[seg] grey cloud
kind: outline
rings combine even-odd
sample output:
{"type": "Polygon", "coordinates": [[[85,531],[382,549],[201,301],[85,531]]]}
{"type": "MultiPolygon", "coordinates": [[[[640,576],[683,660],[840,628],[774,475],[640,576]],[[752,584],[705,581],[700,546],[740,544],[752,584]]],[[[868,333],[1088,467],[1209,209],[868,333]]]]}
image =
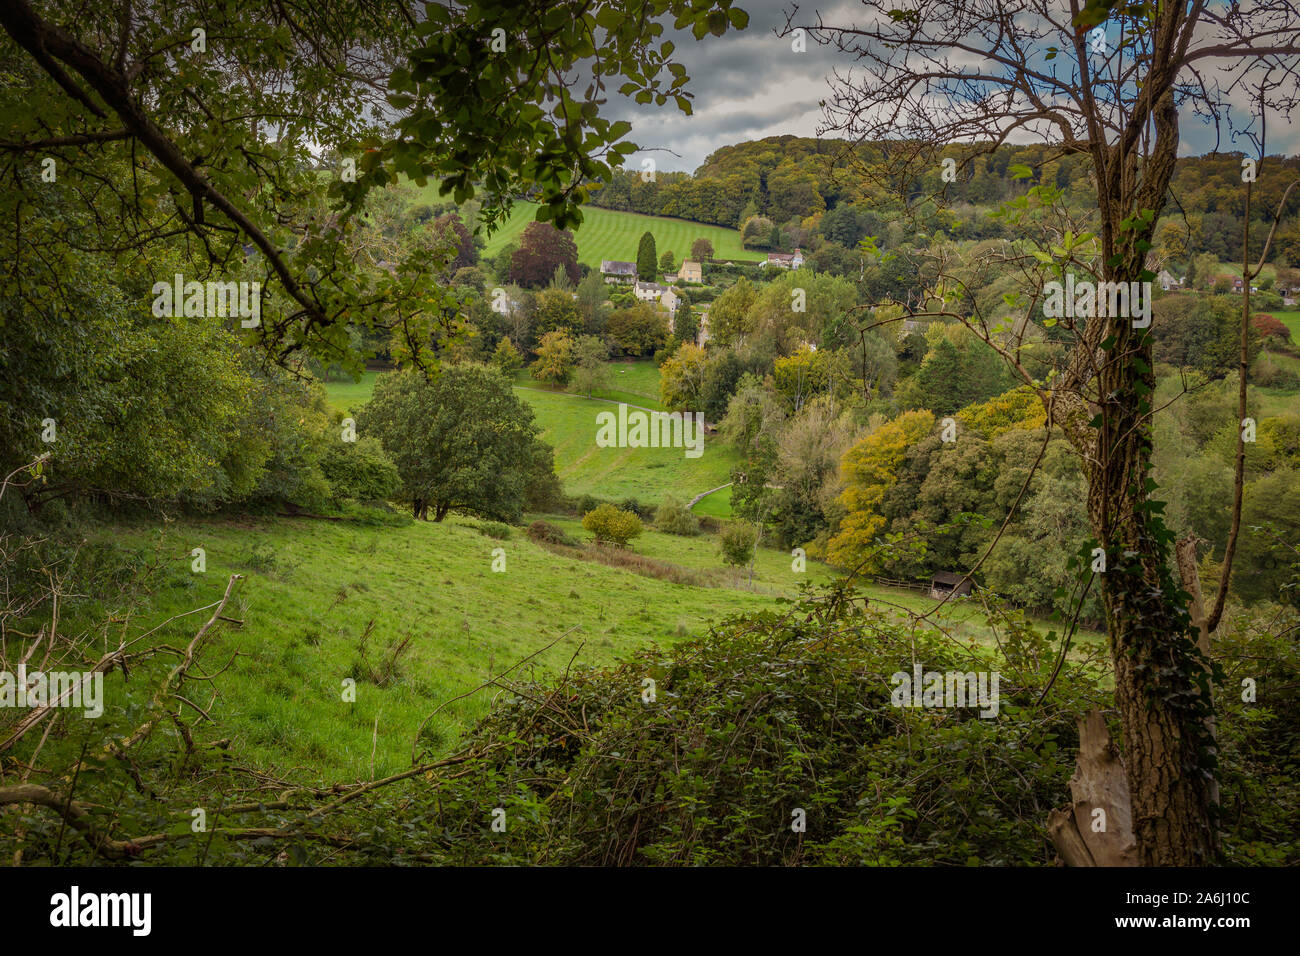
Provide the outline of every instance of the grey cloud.
{"type": "MultiPolygon", "coordinates": [[[[684,117],[671,102],[663,107],[636,105],[614,95],[607,106],[609,115],[633,122],[632,140],[644,146],[664,150],[643,154],[653,156],[659,169],[693,171],[716,149],[742,141],[780,134],[814,136],[822,115],[818,102],[832,94],[825,80],[834,68],[851,66],[851,60],[831,48],[808,40],[806,53],[793,53],[788,38],[779,38],[772,30],[785,26],[787,4],[778,0],[736,0],[751,16],[748,29],[697,41],[687,32],[668,30],[665,35],[676,43],[675,56],[688,70],[695,114],[684,117]]],[[[801,5],[795,25],[822,22],[843,26],[862,18],[862,6],[854,0],[827,3],[801,5]]],[[[1199,153],[1213,146],[1213,134],[1188,115],[1184,120],[1182,153],[1199,153]]],[[[1275,123],[1270,129],[1269,152],[1300,153],[1300,128],[1275,123]]],[[[641,154],[628,159],[627,168],[640,168],[641,154]]],[[[1235,145],[1226,141],[1220,148],[1232,149],[1235,145]]]]}

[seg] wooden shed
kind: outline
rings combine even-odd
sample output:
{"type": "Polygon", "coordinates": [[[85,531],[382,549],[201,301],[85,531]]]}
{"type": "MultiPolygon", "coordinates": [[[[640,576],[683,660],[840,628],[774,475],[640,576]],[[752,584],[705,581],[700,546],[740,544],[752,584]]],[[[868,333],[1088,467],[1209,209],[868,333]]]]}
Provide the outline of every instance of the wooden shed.
{"type": "Polygon", "coordinates": [[[938,600],[946,597],[955,590],[957,596],[969,595],[971,591],[971,582],[965,575],[948,572],[937,572],[932,575],[930,587],[930,596],[938,600]]]}

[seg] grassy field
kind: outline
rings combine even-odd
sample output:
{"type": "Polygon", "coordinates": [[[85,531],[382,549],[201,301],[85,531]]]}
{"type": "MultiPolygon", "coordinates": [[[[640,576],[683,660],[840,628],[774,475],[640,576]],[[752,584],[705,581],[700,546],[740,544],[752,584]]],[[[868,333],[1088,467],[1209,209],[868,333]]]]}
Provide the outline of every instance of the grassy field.
{"type": "MultiPolygon", "coordinates": [[[[652,360],[624,360],[608,362],[610,388],[593,391],[592,397],[658,410],[664,409],[659,400],[659,370],[652,360]]],[[[535,380],[526,367],[516,374],[517,387],[540,389],[554,391],[551,387],[535,380]]]]}
{"type": "MultiPolygon", "coordinates": [[[[215,708],[233,759],[302,780],[367,779],[406,769],[420,722],[437,708],[560,637],[559,643],[533,661],[541,669],[562,669],[569,661],[606,663],[648,643],[668,643],[707,632],[707,623],[737,612],[769,607],[774,594],[794,596],[803,580],[825,581],[830,572],[810,562],[807,574],[792,574],[785,556],[762,552],[753,591],[736,583],[707,539],[679,539],[648,531],[635,544],[637,552],[683,565],[714,569],[720,587],[688,586],[547,552],[516,531],[509,541],[486,537],[470,519],[453,516],[444,521],[372,526],[307,519],[176,520],[162,530],[148,524],[103,526],[90,535],[123,556],[140,553],[156,568],[145,604],[131,622],[142,631],[174,615],[218,600],[231,573],[244,574],[226,614],[246,624],[219,630],[205,654],[210,674],[232,663],[204,689],[219,694],[215,708]],[[410,638],[390,680],[371,680],[398,642],[410,638]],[[191,573],[189,551],[198,546],[207,552],[206,574],[191,573]],[[505,549],[506,571],[492,572],[494,548],[505,549]],[[356,703],[343,701],[343,680],[356,680],[356,703]]],[[[449,703],[427,726],[423,737],[433,750],[447,750],[464,729],[485,713],[496,688],[449,703]]],[[[143,676],[126,686],[110,680],[109,716],[127,722],[153,686],[143,676]]],[[[206,613],[165,625],[150,638],[157,643],[184,644],[206,613]]]]}
{"type": "Polygon", "coordinates": [[[667,493],[686,501],[702,492],[727,482],[739,459],[735,451],[712,438],[705,438],[703,454],[697,458],[687,458],[681,448],[598,448],[595,443],[597,412],[617,410],[609,402],[529,389],[519,389],[530,403],[543,429],[543,439],[555,448],[556,468],[567,494],[590,494],[618,500],[631,496],[643,502],[658,503],[667,493]]]}
{"type": "MultiPolygon", "coordinates": [[[[609,362],[609,389],[594,391],[593,397],[626,402],[652,408],[661,408],[659,401],[659,370],[650,359],[623,359],[609,362]]],[[[359,382],[333,381],[325,383],[329,402],[341,411],[353,410],[370,399],[378,372],[367,371],[359,382]]],[[[516,374],[516,385],[525,387],[550,389],[535,380],[525,367],[516,374]]]]}
{"type": "MultiPolygon", "coordinates": [[[[602,259],[635,261],[640,236],[648,230],[655,236],[658,254],[672,250],[678,263],[688,254],[692,243],[698,238],[707,238],[713,243],[716,258],[761,261],[762,255],[742,247],[738,230],[673,218],[649,216],[588,206],[584,208],[584,222],[575,232],[579,261],[597,269],[602,259]]],[[[510,216],[488,240],[482,254],[493,257],[509,242],[517,238],[536,214],[536,203],[516,203],[510,216]]]]}
{"type": "MultiPolygon", "coordinates": [[[[448,752],[465,729],[484,714],[500,688],[474,689],[530,654],[538,653],[527,667],[541,673],[579,663],[610,663],[642,645],[664,646],[707,633],[709,624],[735,613],[771,608],[774,597],[795,597],[801,584],[828,582],[832,572],[813,561],[797,574],[787,553],[760,548],[751,587],[744,572],[724,567],[714,537],[680,538],[649,529],[633,543],[636,554],[703,572],[712,586],[688,585],[543,550],[516,529],[507,541],[485,536],[473,520],[452,515],[443,523],[401,521],[377,526],[293,518],[178,519],[161,528],[147,522],[90,528],[89,539],[152,571],[133,588],[144,603],[131,617],[132,634],[163,625],[149,637],[154,644],[184,645],[206,613],[164,623],[171,617],[217,601],[232,573],[243,574],[225,615],[245,623],[216,630],[205,652],[204,704],[229,740],[229,759],[302,783],[373,779],[408,768],[415,740],[435,753],[448,752]],[[206,573],[191,572],[191,548],[206,549],[206,573]],[[496,548],[505,552],[505,571],[491,570],[496,548]],[[344,700],[343,687],[355,680],[355,703],[344,700]]],[[[107,680],[107,719],[130,728],[155,682],[143,672],[128,683],[107,680]]],[[[946,607],[940,620],[957,641],[992,642],[973,601],[960,601],[946,607]]],[[[864,590],[877,607],[928,610],[934,602],[920,592],[870,586],[864,590]]],[[[78,604],[63,626],[81,627],[80,614],[103,614],[108,604],[78,604]]],[[[576,518],[548,517],[574,537],[586,537],[576,518]]]]}
{"type": "MultiPolygon", "coordinates": [[[[588,494],[615,500],[631,497],[647,503],[658,503],[668,493],[684,501],[727,482],[740,458],[714,436],[705,439],[703,455],[694,459],[685,457],[683,449],[661,448],[600,448],[595,445],[597,412],[617,410],[614,401],[658,409],[658,370],[651,361],[610,362],[610,381],[621,388],[595,393],[604,400],[591,399],[539,386],[523,371],[518,377],[517,393],[532,406],[546,442],[555,448],[556,470],[568,495],[588,494]]],[[[378,373],[368,371],[359,383],[345,382],[325,384],[330,402],[341,411],[350,412],[370,398],[378,373]]],[[[709,496],[714,500],[710,510],[695,509],[697,513],[723,517],[730,516],[729,494],[709,496]]]]}
{"type": "Polygon", "coordinates": [[[731,488],[727,486],[706,496],[697,503],[692,510],[697,515],[719,518],[731,518],[731,488]]]}
{"type": "Polygon", "coordinates": [[[1286,325],[1291,334],[1292,342],[1300,346],[1300,310],[1291,310],[1289,311],[1273,311],[1267,314],[1272,315],[1286,325]]]}

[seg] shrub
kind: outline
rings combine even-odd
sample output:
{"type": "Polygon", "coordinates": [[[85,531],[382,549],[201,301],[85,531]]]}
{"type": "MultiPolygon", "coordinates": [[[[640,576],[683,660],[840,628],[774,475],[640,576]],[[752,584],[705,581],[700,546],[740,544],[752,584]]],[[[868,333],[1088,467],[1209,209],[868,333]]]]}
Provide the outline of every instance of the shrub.
{"type": "Polygon", "coordinates": [[[712,516],[701,516],[697,519],[699,527],[703,533],[710,534],[718,534],[722,529],[722,522],[718,519],[712,516]]]}
{"type": "MultiPolygon", "coordinates": [[[[1041,638],[1019,624],[1005,653],[1016,658],[1005,665],[996,651],[981,661],[924,628],[914,648],[907,630],[884,613],[826,595],[785,615],[759,614],[725,621],[705,639],[640,652],[620,666],[595,670],[577,667],[502,702],[468,737],[481,756],[474,773],[428,790],[419,809],[404,814],[429,822],[420,850],[440,861],[546,862],[559,865],[1050,865],[1054,856],[1042,833],[1046,810],[1068,798],[1068,780],[1073,770],[1077,715],[1105,698],[1087,668],[1068,660],[1042,706],[1034,707],[1055,662],[1041,638]],[[914,655],[932,670],[998,670],[1003,710],[997,720],[981,720],[974,710],[934,711],[892,706],[888,679],[846,679],[846,675],[885,675],[910,669],[914,655]],[[480,824],[483,779],[490,780],[524,822],[503,834],[490,833],[480,824]],[[648,708],[636,691],[647,674],[655,676],[658,700],[648,708]],[[807,831],[801,839],[790,835],[791,809],[807,808],[807,831]]],[[[1293,820],[1281,813],[1258,841],[1277,835],[1293,820]]]]}
{"type": "Polygon", "coordinates": [[[379,441],[366,435],[355,442],[331,442],[323,452],[320,462],[321,473],[329,481],[335,500],[350,498],[362,501],[383,501],[396,494],[402,484],[396,467],[386,456],[379,441]]]}
{"type": "Polygon", "coordinates": [[[509,540],[512,536],[513,530],[509,525],[499,522],[486,521],[481,523],[477,526],[477,530],[485,536],[500,540],[509,540]]]}
{"type": "Polygon", "coordinates": [[[647,519],[651,517],[653,513],[653,509],[649,506],[641,503],[635,498],[626,498],[621,502],[619,506],[622,510],[630,512],[643,519],[647,519]]]}
{"type": "Polygon", "coordinates": [[[639,536],[643,529],[640,517],[632,511],[621,510],[609,504],[603,504],[583,516],[583,527],[593,534],[598,542],[611,542],[625,547],[632,538],[639,536]]]}
{"type": "Polygon", "coordinates": [[[723,531],[720,541],[720,552],[727,563],[738,567],[747,564],[750,560],[753,554],[757,538],[756,529],[748,523],[732,523],[723,531]]]}
{"type": "Polygon", "coordinates": [[[1252,316],[1251,325],[1260,336],[1266,338],[1275,338],[1283,342],[1288,342],[1291,338],[1289,328],[1280,320],[1268,313],[1257,313],[1252,316]]]}
{"type": "Polygon", "coordinates": [[[690,512],[680,500],[672,497],[667,497],[656,511],[655,524],[658,529],[667,533],[683,536],[694,536],[700,534],[700,527],[698,519],[690,512]]]}
{"type": "Polygon", "coordinates": [[[526,532],[529,539],[537,543],[546,544],[562,545],[570,547],[577,547],[579,543],[557,526],[543,520],[538,520],[530,524],[526,532]]]}
{"type": "Polygon", "coordinates": [[[1267,388],[1275,388],[1287,390],[1300,387],[1300,376],[1289,369],[1284,367],[1266,352],[1262,352],[1255,362],[1250,375],[1251,384],[1267,388]]]}

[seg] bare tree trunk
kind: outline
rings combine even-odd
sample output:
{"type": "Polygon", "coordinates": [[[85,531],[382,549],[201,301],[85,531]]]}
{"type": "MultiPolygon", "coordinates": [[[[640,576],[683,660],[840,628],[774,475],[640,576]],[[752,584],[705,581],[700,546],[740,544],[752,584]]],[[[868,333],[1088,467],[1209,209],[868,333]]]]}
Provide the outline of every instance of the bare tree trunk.
{"type": "Polygon", "coordinates": [[[1069,810],[1053,809],[1049,815],[1047,825],[1049,836],[1061,857],[1069,866],[1136,866],[1139,859],[1132,825],[1131,803],[1124,765],[1112,741],[1101,712],[1093,709],[1079,721],[1080,744],[1076,770],[1069,783],[1073,804],[1069,810]]]}

